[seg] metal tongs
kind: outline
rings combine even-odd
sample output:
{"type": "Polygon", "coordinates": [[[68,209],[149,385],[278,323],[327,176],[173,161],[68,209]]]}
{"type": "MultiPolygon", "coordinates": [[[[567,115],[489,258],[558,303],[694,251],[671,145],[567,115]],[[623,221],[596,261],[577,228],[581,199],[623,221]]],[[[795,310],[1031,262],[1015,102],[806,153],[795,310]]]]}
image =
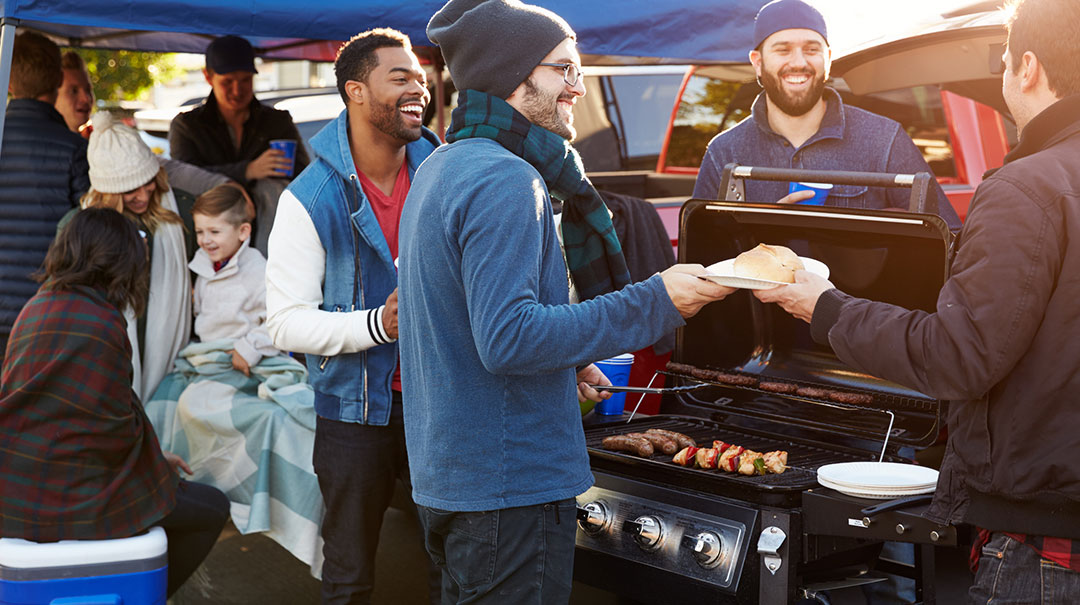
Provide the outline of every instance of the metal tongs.
{"type": "Polygon", "coordinates": [[[673,387],[645,387],[623,386],[586,384],[598,391],[606,391],[614,393],[622,392],[628,393],[658,394],[691,391],[711,385],[707,383],[702,383],[698,384],[673,387]]]}

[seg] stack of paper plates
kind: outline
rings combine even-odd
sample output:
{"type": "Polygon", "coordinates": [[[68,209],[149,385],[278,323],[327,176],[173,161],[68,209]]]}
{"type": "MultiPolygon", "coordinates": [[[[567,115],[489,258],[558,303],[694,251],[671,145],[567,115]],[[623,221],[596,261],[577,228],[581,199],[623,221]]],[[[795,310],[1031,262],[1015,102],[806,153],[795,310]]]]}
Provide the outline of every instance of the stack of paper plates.
{"type": "Polygon", "coordinates": [[[934,492],[937,483],[938,471],[924,467],[908,464],[881,462],[852,462],[826,465],[818,468],[818,482],[822,485],[853,496],[871,498],[887,499],[934,492]]]}

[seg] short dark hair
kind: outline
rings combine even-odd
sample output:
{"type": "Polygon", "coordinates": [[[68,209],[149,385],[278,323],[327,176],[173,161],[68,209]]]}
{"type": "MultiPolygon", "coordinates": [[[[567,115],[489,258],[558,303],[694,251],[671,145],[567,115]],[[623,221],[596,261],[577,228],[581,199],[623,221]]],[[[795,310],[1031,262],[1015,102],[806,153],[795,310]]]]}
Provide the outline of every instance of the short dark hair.
{"type": "Polygon", "coordinates": [[[411,41],[403,32],[390,28],[377,28],[357,34],[341,46],[335,59],[334,68],[339,94],[347,105],[348,99],[345,87],[346,82],[351,80],[365,82],[379,62],[375,51],[380,48],[391,47],[399,47],[411,51],[411,41]]]}
{"type": "Polygon", "coordinates": [[[1012,72],[1020,68],[1022,55],[1029,51],[1035,55],[1045,70],[1049,87],[1060,98],[1080,93],[1080,65],[1077,61],[1080,44],[1076,40],[1075,26],[1080,22],[1080,0],[1011,0],[1005,5],[1010,14],[1007,22],[1008,44],[1012,72]]]}
{"type": "Polygon", "coordinates": [[[198,214],[210,217],[222,216],[230,224],[237,228],[244,223],[249,223],[255,218],[249,215],[249,196],[241,186],[231,183],[224,183],[205,192],[196,199],[191,211],[193,215],[198,214]]]}
{"type": "Polygon", "coordinates": [[[49,248],[42,268],[34,277],[43,283],[43,288],[50,290],[68,290],[78,287],[88,287],[101,291],[107,300],[119,310],[129,307],[139,316],[145,308],[149,289],[149,261],[147,247],[135,224],[115,210],[103,208],[88,208],[79,211],[60,232],[49,248]]]}
{"type": "Polygon", "coordinates": [[[48,38],[40,34],[27,31],[15,37],[13,49],[10,79],[11,92],[14,98],[35,98],[56,93],[63,82],[60,51],[58,46],[48,38]]]}

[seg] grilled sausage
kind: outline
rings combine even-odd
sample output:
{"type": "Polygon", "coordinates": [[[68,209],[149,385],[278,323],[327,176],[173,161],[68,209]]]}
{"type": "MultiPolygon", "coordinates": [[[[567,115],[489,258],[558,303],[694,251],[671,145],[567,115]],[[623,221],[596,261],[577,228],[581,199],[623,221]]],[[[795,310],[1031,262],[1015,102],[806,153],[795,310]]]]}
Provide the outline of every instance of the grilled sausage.
{"type": "Polygon", "coordinates": [[[789,394],[796,393],[799,388],[796,384],[780,382],[761,382],[758,386],[759,389],[766,391],[785,394],[789,394]]]}
{"type": "Polygon", "coordinates": [[[651,457],[654,453],[653,445],[646,439],[639,437],[633,437],[626,435],[613,435],[603,439],[601,444],[604,449],[615,451],[625,451],[643,457],[651,457]]]}
{"type": "Polygon", "coordinates": [[[696,448],[696,442],[690,437],[684,434],[672,431],[653,428],[655,429],[648,429],[645,433],[654,433],[668,438],[674,440],[679,448],[683,448],[692,446],[696,448]]]}
{"type": "Polygon", "coordinates": [[[652,444],[655,451],[668,455],[674,454],[680,449],[675,440],[666,436],[656,433],[631,433],[626,435],[628,436],[644,438],[652,444]]]}
{"type": "Polygon", "coordinates": [[[855,405],[870,405],[873,401],[873,396],[869,394],[837,391],[830,391],[827,397],[831,400],[840,403],[855,405]]]}
{"type": "Polygon", "coordinates": [[[678,374],[687,375],[692,375],[692,373],[695,368],[691,365],[672,362],[668,362],[666,365],[666,369],[671,372],[678,374]]]}
{"type": "Polygon", "coordinates": [[[823,399],[827,398],[830,392],[828,389],[813,387],[799,387],[796,392],[799,396],[823,399]]]}
{"type": "Polygon", "coordinates": [[[720,383],[729,385],[745,387],[752,387],[758,385],[758,380],[756,377],[745,375],[720,372],[716,372],[713,380],[720,383]]]}

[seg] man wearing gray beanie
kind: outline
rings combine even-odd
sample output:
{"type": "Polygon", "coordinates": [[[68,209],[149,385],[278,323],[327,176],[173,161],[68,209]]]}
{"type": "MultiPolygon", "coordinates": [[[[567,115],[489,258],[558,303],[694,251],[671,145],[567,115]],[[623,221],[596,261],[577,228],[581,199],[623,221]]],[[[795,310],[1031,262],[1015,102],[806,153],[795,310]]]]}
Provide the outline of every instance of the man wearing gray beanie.
{"type": "Polygon", "coordinates": [[[406,439],[413,489],[429,553],[443,571],[443,603],[566,603],[572,586],[576,498],[593,484],[577,402],[610,397],[593,386],[611,384],[593,362],[650,345],[710,302],[733,291],[694,276],[705,272],[702,266],[680,265],[633,285],[606,207],[586,177],[573,146],[573,105],[585,92],[574,34],[565,21],[550,11],[514,0],[451,0],[431,18],[427,35],[439,46],[460,95],[444,145],[431,154],[416,172],[400,221],[399,328],[406,439]],[[565,260],[550,198],[562,200],[561,228],[565,260]]]}
{"type": "MultiPolygon", "coordinates": [[[[922,155],[899,122],[844,104],[836,90],[825,86],[832,65],[826,23],[820,12],[802,0],[775,0],[761,7],[755,19],[753,46],[748,55],[764,90],[752,105],[751,116],[729,130],[717,135],[709,144],[695,184],[694,198],[717,199],[724,166],[728,163],[765,167],[898,173],[932,172],[922,155]]],[[[905,189],[833,185],[823,205],[876,209],[908,209],[909,193],[905,189]]],[[[787,182],[750,181],[746,183],[746,199],[757,202],[803,203],[815,196],[810,190],[790,193],[787,182]]],[[[961,222],[937,181],[933,181],[927,198],[954,233],[960,229],[961,222]]]]}

